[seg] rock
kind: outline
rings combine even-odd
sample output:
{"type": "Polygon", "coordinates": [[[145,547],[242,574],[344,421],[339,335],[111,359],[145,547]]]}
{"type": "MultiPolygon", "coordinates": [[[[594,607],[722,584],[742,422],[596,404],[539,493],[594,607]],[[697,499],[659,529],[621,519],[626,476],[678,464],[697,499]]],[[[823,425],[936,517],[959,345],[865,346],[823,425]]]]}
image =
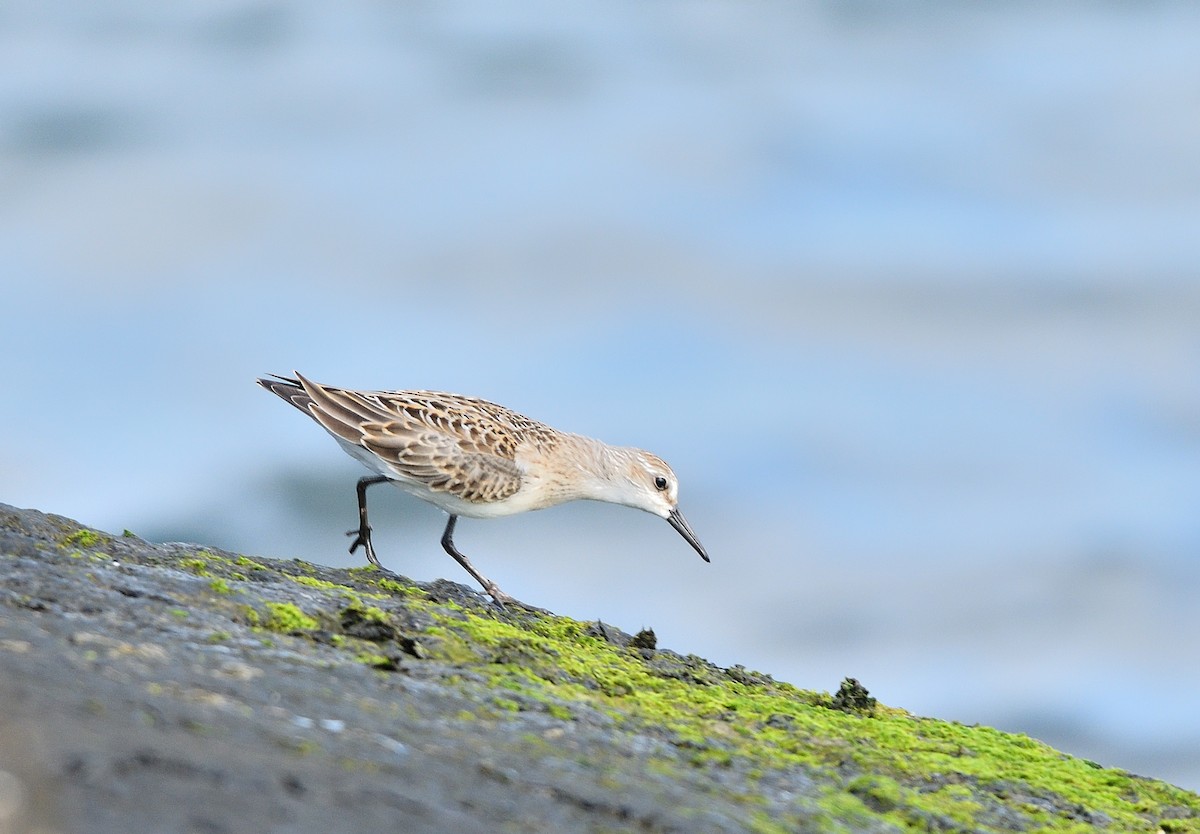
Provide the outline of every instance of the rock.
{"type": "Polygon", "coordinates": [[[801,690],[739,666],[728,669],[660,647],[650,628],[632,636],[611,625],[576,621],[516,605],[498,608],[469,588],[445,580],[425,585],[370,568],[333,569],[298,561],[259,559],[185,543],[157,544],[85,528],[65,518],[0,506],[0,832],[44,830],[103,832],[285,831],[526,832],[641,831],[666,832],[1139,831],[1200,832],[1200,796],[1071,757],[1023,736],[923,718],[878,703],[850,678],[836,696],[801,690]]]}

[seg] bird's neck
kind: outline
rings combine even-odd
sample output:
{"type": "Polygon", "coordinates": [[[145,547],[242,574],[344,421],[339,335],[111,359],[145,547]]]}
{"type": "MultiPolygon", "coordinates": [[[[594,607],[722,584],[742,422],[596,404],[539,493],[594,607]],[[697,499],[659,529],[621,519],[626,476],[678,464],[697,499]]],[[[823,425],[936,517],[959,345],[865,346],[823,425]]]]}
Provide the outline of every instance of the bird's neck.
{"type": "Polygon", "coordinates": [[[596,500],[624,504],[622,485],[626,483],[630,450],[612,446],[586,436],[569,434],[559,438],[560,447],[554,457],[556,464],[552,471],[544,471],[541,488],[547,500],[546,506],[573,500],[596,500]]]}

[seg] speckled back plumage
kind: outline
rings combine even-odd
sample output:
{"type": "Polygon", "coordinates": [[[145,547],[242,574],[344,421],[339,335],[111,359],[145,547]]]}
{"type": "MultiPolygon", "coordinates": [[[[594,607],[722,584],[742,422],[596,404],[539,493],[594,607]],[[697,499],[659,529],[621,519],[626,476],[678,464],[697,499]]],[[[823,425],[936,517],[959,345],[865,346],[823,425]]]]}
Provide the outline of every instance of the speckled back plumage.
{"type": "Polygon", "coordinates": [[[398,475],[473,503],[498,502],[515,494],[522,486],[522,471],[517,462],[517,447],[530,443],[549,451],[561,436],[555,430],[502,406],[477,398],[432,391],[358,391],[317,384],[301,377],[294,379],[280,377],[259,383],[310,416],[339,439],[372,452],[398,475]]]}

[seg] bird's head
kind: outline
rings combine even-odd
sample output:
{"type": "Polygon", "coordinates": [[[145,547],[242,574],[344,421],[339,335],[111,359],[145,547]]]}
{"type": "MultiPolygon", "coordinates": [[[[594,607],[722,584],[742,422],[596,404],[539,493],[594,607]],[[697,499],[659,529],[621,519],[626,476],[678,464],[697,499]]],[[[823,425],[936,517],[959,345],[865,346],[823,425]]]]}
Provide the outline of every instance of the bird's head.
{"type": "Polygon", "coordinates": [[[668,464],[660,458],[646,451],[635,449],[627,449],[625,457],[625,468],[619,503],[649,512],[667,520],[701,556],[706,562],[711,560],[678,508],[678,479],[668,464]]]}

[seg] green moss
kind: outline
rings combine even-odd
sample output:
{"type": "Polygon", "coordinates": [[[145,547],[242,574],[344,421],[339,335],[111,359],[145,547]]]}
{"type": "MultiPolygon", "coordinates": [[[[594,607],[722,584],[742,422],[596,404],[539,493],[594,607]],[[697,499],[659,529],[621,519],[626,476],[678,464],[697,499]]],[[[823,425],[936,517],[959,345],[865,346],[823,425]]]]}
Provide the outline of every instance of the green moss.
{"type": "Polygon", "coordinates": [[[492,703],[499,709],[508,712],[517,712],[521,711],[521,707],[520,703],[512,699],[499,696],[493,699],[492,703]]]}
{"type": "Polygon", "coordinates": [[[389,623],[389,616],[380,608],[372,606],[358,608],[363,618],[371,622],[382,623],[389,623]]]}
{"type": "Polygon", "coordinates": [[[87,529],[80,529],[62,538],[59,543],[61,547],[66,548],[73,547],[91,549],[106,545],[111,541],[109,537],[87,529]]]}
{"type": "Polygon", "coordinates": [[[319,579],[313,576],[305,575],[300,576],[286,575],[285,573],[285,577],[296,583],[310,587],[330,590],[337,589],[341,589],[350,590],[347,586],[339,585],[329,581],[319,579]]]}
{"type": "Polygon", "coordinates": [[[190,613],[186,610],[178,608],[170,609],[169,613],[173,617],[177,619],[187,619],[190,613]]]}
{"type": "Polygon", "coordinates": [[[793,834],[795,829],[778,822],[767,813],[757,809],[751,812],[748,820],[749,830],[755,834],[793,834]]]}
{"type": "MultiPolygon", "coordinates": [[[[288,563],[286,572],[242,556],[231,559],[200,552],[179,564],[201,576],[216,573],[209,585],[219,595],[250,571],[269,571],[307,589],[296,593],[321,620],[292,603],[261,602],[249,607],[219,600],[238,622],[280,633],[334,632],[327,642],[347,660],[386,670],[428,663],[426,670],[447,687],[463,686],[476,706],[455,716],[462,721],[502,721],[514,712],[539,709],[560,722],[596,720],[675,746],[679,756],[651,756],[645,765],[651,772],[695,780],[695,769],[714,774],[714,784],[733,785],[735,773],[747,780],[746,817],[750,830],[764,832],[885,830],[990,832],[1019,829],[1060,833],[1099,829],[1126,834],[1200,834],[1200,796],[1067,756],[1025,736],[917,717],[876,702],[862,685],[848,678],[835,694],[805,691],[740,667],[721,669],[698,658],[656,650],[647,635],[633,649],[611,643],[591,624],[511,607],[502,611],[470,603],[435,602],[421,589],[368,567],[318,574],[347,580],[357,587],[324,580],[306,563],[288,563]],[[829,787],[823,794],[765,810],[751,804],[757,784],[769,795],[798,777],[829,787]],[[419,641],[420,655],[404,647],[419,641]]],[[[72,545],[91,547],[85,538],[72,545]]]]}
{"type": "MultiPolygon", "coordinates": [[[[1175,832],[1192,831],[1193,821],[1159,820],[1155,809],[1168,805],[1187,807],[1200,816],[1200,799],[1160,783],[1136,781],[1126,774],[1066,756],[1028,737],[922,718],[876,703],[858,682],[844,681],[840,699],[802,690],[743,669],[720,670],[698,659],[657,652],[628,651],[589,634],[586,624],[564,618],[538,615],[502,619],[439,606],[431,609],[435,624],[424,631],[431,656],[444,662],[484,669],[493,690],[514,693],[500,698],[513,703],[526,699],[542,703],[550,714],[562,720],[571,720],[577,708],[594,709],[627,727],[659,733],[684,750],[692,767],[709,768],[740,766],[760,777],[797,771],[847,774],[844,789],[830,792],[821,802],[815,830],[850,831],[888,821],[902,830],[1001,830],[983,823],[996,808],[1013,806],[1002,794],[1008,785],[1032,796],[1026,819],[1039,830],[1067,832],[1079,828],[1079,808],[1097,808],[1122,832],[1156,831],[1163,821],[1175,832]],[[954,774],[947,784],[929,781],[938,774],[954,774]]],[[[755,830],[795,830],[801,818],[777,823],[761,816],[755,830]]]]}
{"type": "MultiPolygon", "coordinates": [[[[876,818],[866,806],[853,794],[836,791],[829,791],[817,802],[821,811],[813,821],[816,825],[816,830],[840,834],[850,834],[873,827],[873,823],[876,818]]],[[[921,826],[914,830],[942,831],[947,829],[937,828],[929,828],[921,826]]]]}
{"type": "Polygon", "coordinates": [[[291,633],[315,630],[319,625],[317,621],[303,612],[299,607],[291,603],[267,602],[268,616],[263,625],[267,630],[284,633],[291,633]]]}
{"type": "Polygon", "coordinates": [[[452,665],[472,665],[480,662],[480,654],[471,643],[460,635],[450,631],[435,626],[423,630],[421,643],[429,653],[430,657],[452,665]]]}
{"type": "Polygon", "coordinates": [[[362,603],[362,597],[374,599],[386,599],[389,595],[382,593],[360,592],[350,586],[320,579],[310,575],[296,575],[283,573],[283,577],[298,584],[315,589],[337,591],[353,602],[362,603]]]}
{"type": "Polygon", "coordinates": [[[888,812],[900,805],[905,800],[906,792],[895,780],[884,776],[872,775],[863,775],[852,780],[847,786],[848,792],[854,795],[870,808],[877,811],[888,812]]]}
{"type": "Polygon", "coordinates": [[[389,578],[384,577],[376,580],[372,580],[372,584],[387,592],[404,597],[426,598],[429,596],[422,590],[414,586],[405,584],[389,578]]]}
{"type": "Polygon", "coordinates": [[[560,720],[569,720],[573,717],[571,711],[566,707],[559,704],[549,703],[546,706],[547,712],[553,717],[560,720]]]}
{"type": "Polygon", "coordinates": [[[1194,819],[1190,820],[1184,819],[1164,819],[1159,822],[1160,829],[1163,834],[1197,834],[1200,830],[1200,821],[1194,819]]]}
{"type": "Polygon", "coordinates": [[[202,577],[211,577],[212,573],[208,569],[208,563],[205,559],[199,558],[187,558],[180,560],[180,566],[189,570],[196,575],[202,577]]]}

